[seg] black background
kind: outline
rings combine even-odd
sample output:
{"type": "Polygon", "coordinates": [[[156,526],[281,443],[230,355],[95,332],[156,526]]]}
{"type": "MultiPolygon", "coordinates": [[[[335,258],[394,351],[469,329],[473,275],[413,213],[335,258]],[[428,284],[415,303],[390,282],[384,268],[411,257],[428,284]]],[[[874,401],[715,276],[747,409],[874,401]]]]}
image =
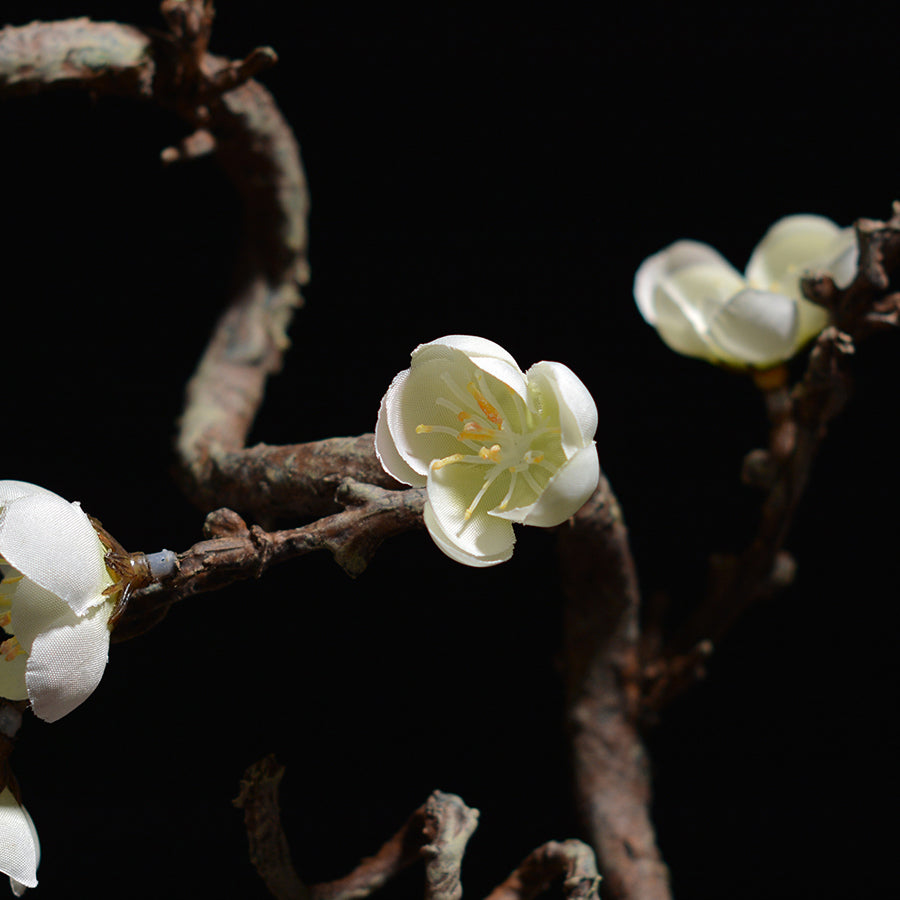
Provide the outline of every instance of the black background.
{"type": "MultiPolygon", "coordinates": [[[[311,282],[291,332],[293,350],[271,388],[252,437],[275,445],[372,430],[380,396],[416,344],[449,333],[475,333],[501,342],[525,367],[542,358],[568,363],[598,400],[600,459],[625,509],[645,592],[670,590],[677,609],[701,591],[706,554],[740,547],[753,528],[756,496],[737,479],[743,454],[766,439],[760,402],[749,382],[669,352],[634,309],[630,282],[641,259],[681,236],[709,241],[741,267],[764,230],[781,215],[815,211],[846,225],[859,216],[886,217],[897,194],[896,20],[859,3],[658,4],[587,9],[568,4],[464,7],[460,5],[220,3],[212,50],[236,57],[271,43],[282,61],[263,77],[301,141],[312,194],[311,282]]],[[[540,842],[578,835],[569,798],[557,668],[560,608],[551,536],[522,529],[514,560],[494,570],[473,572],[444,559],[423,532],[395,539],[356,582],[325,556],[304,558],[261,580],[184,603],[153,634],[113,648],[106,677],[91,701],[53,727],[28,719],[13,761],[43,843],[40,897],[266,897],[248,861],[240,816],[230,805],[244,767],[270,751],[286,764],[284,816],[298,868],[310,882],[336,877],[377,848],[435,788],[456,792],[483,813],[463,868],[467,896],[483,894],[540,842]]],[[[897,337],[888,334],[860,348],[853,403],[832,428],[790,543],[801,568],[794,588],[746,618],[711,662],[709,680],[671,708],[650,738],[659,840],[682,900],[880,896],[895,880],[898,733],[896,455],[897,337]]],[[[212,160],[164,170],[158,152],[185,133],[169,115],[126,101],[61,94],[0,104],[2,198],[3,477],[35,481],[81,503],[130,549],[185,549],[199,537],[202,519],[173,486],[171,444],[184,386],[224,297],[240,226],[238,206],[212,160]]],[[[9,23],[84,15],[161,26],[155,2],[4,3],[9,23]]],[[[388,889],[394,898],[419,895],[418,870],[388,889]]]]}

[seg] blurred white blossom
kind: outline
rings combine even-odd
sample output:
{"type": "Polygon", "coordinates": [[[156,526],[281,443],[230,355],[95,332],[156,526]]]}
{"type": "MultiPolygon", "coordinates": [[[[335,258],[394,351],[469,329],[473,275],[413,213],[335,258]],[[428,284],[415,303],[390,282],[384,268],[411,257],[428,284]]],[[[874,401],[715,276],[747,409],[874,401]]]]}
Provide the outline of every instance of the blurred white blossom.
{"type": "Polygon", "coordinates": [[[743,276],[708,244],[683,239],[643,261],[634,279],[634,295],[641,314],[655,328],[666,344],[678,353],[734,367],[768,367],[787,360],[828,324],[828,314],[824,309],[802,297],[799,281],[807,273],[829,273],[841,287],[849,283],[855,274],[858,252],[853,228],[842,229],[827,218],[813,215],[794,215],[779,220],[766,233],[753,252],[743,276]]]}
{"type": "Polygon", "coordinates": [[[36,830],[29,814],[17,801],[10,788],[6,786],[0,793],[0,872],[9,876],[12,893],[18,897],[22,896],[26,888],[37,886],[36,872],[40,859],[40,846],[36,830]]]}
{"type": "Polygon", "coordinates": [[[98,685],[106,666],[110,636],[109,623],[115,600],[105,593],[115,582],[105,564],[106,550],[90,520],[77,503],[71,503],[43,488],[19,481],[0,481],[0,624],[6,636],[0,645],[0,696],[13,700],[29,700],[36,715],[49,722],[56,721],[83,702],[98,685]]]}
{"type": "Polygon", "coordinates": [[[395,377],[382,401],[376,428],[375,449],[385,470],[401,482],[428,489],[424,517],[430,535],[441,550],[458,562],[477,567],[491,566],[511,558],[514,543],[513,522],[546,527],[556,526],[577,512],[598,485],[599,466],[594,437],[597,425],[597,409],[587,388],[566,366],[555,362],[539,362],[523,373],[507,351],[485,338],[453,334],[415,348],[410,367],[395,377]]]}

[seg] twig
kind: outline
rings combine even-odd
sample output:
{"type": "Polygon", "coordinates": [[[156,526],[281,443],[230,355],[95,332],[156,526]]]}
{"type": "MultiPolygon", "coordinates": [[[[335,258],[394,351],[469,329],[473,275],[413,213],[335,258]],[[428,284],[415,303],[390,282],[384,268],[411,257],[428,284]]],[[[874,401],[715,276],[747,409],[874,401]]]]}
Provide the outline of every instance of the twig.
{"type": "MultiPolygon", "coordinates": [[[[808,298],[830,308],[834,322],[816,339],[804,375],[789,393],[779,384],[763,386],[772,427],[769,449],[750,453],[744,463],[744,479],[767,489],[755,537],[739,556],[719,557],[711,568],[710,591],[662,654],[669,661],[708,641],[717,644],[751,606],[786,586],[793,579],[794,563],[784,548],[797,509],[812,472],[814,462],[831,420],[843,409],[849,397],[849,364],[860,341],[875,331],[896,326],[900,320],[900,295],[890,290],[891,276],[900,261],[900,206],[895,204],[893,217],[885,223],[864,219],[855,224],[860,248],[859,270],[851,284],[841,291],[828,276],[806,278],[802,286],[808,298]]],[[[654,702],[658,707],[674,696],[674,692],[657,691],[654,702]]]]}
{"type": "Polygon", "coordinates": [[[238,797],[233,801],[234,805],[243,810],[251,862],[276,900],[309,900],[309,891],[297,874],[292,863],[288,843],[281,824],[278,790],[285,770],[271,755],[248,767],[242,780],[238,797]]]}
{"type": "Polygon", "coordinates": [[[311,900],[361,900],[380,888],[400,872],[421,859],[421,851],[424,843],[425,805],[413,813],[407,821],[373,856],[364,858],[354,870],[343,878],[314,885],[311,889],[311,900]]]}
{"type": "Polygon", "coordinates": [[[567,900],[597,900],[600,880],[593,851],[587,844],[577,840],[568,840],[561,842],[551,841],[533,851],[508,878],[488,895],[486,900],[531,900],[546,890],[558,879],[563,878],[563,892],[567,900]]]}
{"type": "MultiPolygon", "coordinates": [[[[461,897],[460,870],[467,843],[478,824],[478,811],[470,808],[456,795],[434,790],[423,806],[416,810],[407,821],[373,856],[366,858],[348,875],[333,881],[306,886],[298,876],[291,861],[288,843],[281,824],[278,792],[284,770],[271,755],[247,768],[235,805],[243,809],[252,862],[276,900],[359,900],[368,896],[413,863],[425,859],[425,900],[457,900],[461,897]]],[[[573,875],[580,874],[586,863],[572,858],[573,875]]]]}
{"type": "Polygon", "coordinates": [[[156,624],[174,603],[196,594],[217,590],[241,580],[259,577],[271,566],[320,550],[329,550],[347,573],[354,577],[363,571],[379,546],[387,537],[422,526],[421,512],[425,501],[424,489],[392,491],[343,479],[335,496],[347,507],[344,511],[301,527],[266,533],[260,526],[249,527],[237,513],[227,509],[216,510],[207,517],[205,530],[209,538],[178,554],[176,570],[170,578],[135,592],[114,633],[115,641],[121,641],[137,636],[156,624]]]}

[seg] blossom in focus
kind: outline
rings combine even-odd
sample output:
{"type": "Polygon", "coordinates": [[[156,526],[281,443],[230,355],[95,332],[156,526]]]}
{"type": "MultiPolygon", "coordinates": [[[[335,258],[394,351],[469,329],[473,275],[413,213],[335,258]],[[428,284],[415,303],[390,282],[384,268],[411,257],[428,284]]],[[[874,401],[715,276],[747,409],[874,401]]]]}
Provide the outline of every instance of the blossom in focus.
{"type": "Polygon", "coordinates": [[[40,859],[40,846],[36,830],[29,814],[17,801],[10,788],[6,786],[0,793],[0,872],[9,876],[12,892],[17,897],[22,897],[26,888],[37,886],[36,872],[40,859]]]}
{"type": "Polygon", "coordinates": [[[30,700],[34,713],[46,721],[56,721],[83,702],[98,685],[106,666],[110,636],[109,621],[115,602],[107,593],[115,582],[105,564],[106,549],[90,520],[77,503],[71,503],[43,488],[19,481],[0,481],[0,625],[6,637],[0,644],[0,696],[13,700],[30,700]]]}
{"type": "Polygon", "coordinates": [[[562,523],[582,506],[599,483],[599,463],[594,439],[598,412],[589,391],[570,369],[557,362],[538,362],[523,374],[510,354],[497,344],[479,337],[453,334],[416,347],[411,356],[411,367],[395,377],[382,401],[375,436],[376,451],[384,469],[399,481],[428,490],[423,520],[438,548],[457,561],[474,567],[492,566],[511,558],[514,543],[513,522],[548,527],[562,523]]]}
{"type": "Polygon", "coordinates": [[[855,275],[858,253],[853,228],[842,229],[826,217],[796,214],[779,220],[766,233],[753,252],[743,276],[708,244],[680,239],[641,263],[634,280],[634,295],[641,314],[656,329],[665,343],[678,353],[734,367],[768,367],[787,360],[828,323],[827,311],[802,297],[799,280],[808,272],[829,273],[841,287],[849,283],[855,275]]]}

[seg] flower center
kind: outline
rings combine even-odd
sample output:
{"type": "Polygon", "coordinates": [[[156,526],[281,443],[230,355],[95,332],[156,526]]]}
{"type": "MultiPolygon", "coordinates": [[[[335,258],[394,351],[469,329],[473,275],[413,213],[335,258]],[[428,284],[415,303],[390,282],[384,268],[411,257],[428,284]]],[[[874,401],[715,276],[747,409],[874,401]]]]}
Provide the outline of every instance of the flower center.
{"type": "Polygon", "coordinates": [[[445,373],[442,378],[450,397],[436,397],[436,404],[452,412],[459,426],[419,424],[416,428],[416,434],[445,434],[453,436],[465,449],[435,460],[431,464],[432,469],[438,470],[450,465],[475,466],[481,468],[481,484],[465,511],[462,525],[457,532],[459,536],[490,488],[497,483],[501,489],[507,477],[509,483],[496,510],[505,511],[515,497],[515,507],[528,505],[536,500],[565,459],[561,447],[560,428],[544,424],[544,416],[536,415],[514,390],[497,379],[490,379],[505,401],[501,404],[493,393],[484,374],[478,373],[463,389],[445,373]]]}
{"type": "Polygon", "coordinates": [[[0,581],[0,632],[5,638],[0,644],[0,659],[11,661],[24,652],[18,641],[8,630],[12,619],[11,612],[15,587],[24,577],[0,556],[0,573],[3,577],[0,581]]]}

